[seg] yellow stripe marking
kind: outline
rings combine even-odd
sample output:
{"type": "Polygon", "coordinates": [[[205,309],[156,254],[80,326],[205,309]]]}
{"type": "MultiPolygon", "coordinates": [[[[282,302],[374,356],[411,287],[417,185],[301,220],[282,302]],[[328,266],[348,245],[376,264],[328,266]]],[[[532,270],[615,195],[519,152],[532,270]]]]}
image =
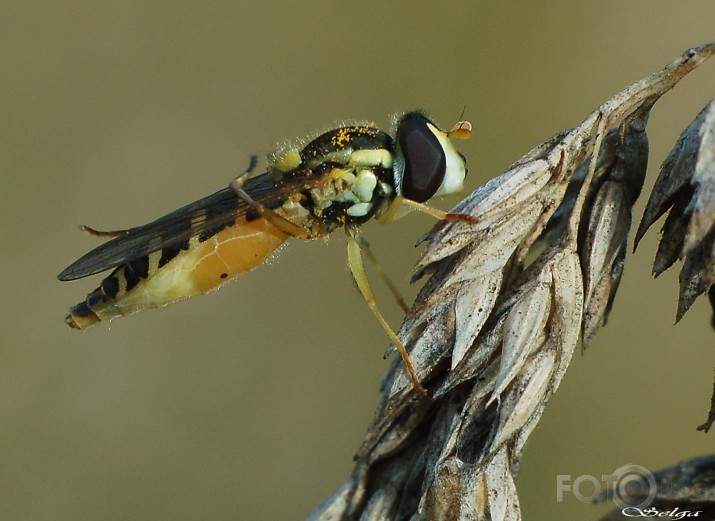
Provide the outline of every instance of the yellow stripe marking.
{"type": "MultiPolygon", "coordinates": [[[[149,276],[116,299],[99,305],[92,309],[101,320],[107,320],[120,316],[128,315],[144,309],[158,307],[195,295],[206,293],[215,289],[239,275],[253,269],[262,263],[273,251],[285,241],[287,235],[265,220],[260,218],[249,222],[243,219],[233,226],[227,227],[208,239],[199,243],[197,238],[192,238],[189,243],[189,249],[184,250],[160,268],[157,268],[161,252],[156,252],[150,255],[149,276]]],[[[120,287],[126,285],[120,278],[120,287]]]]}

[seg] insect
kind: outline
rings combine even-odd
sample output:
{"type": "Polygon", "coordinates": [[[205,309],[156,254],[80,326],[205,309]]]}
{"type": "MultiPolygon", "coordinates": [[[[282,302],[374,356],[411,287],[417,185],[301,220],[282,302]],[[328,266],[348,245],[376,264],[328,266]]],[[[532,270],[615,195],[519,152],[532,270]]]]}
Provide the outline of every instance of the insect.
{"type": "Polygon", "coordinates": [[[441,130],[421,112],[409,112],[396,119],[395,138],[371,125],[345,125],[322,134],[302,147],[288,147],[273,153],[265,173],[251,177],[248,172],[232,180],[228,187],[176,210],[148,224],[129,229],[105,232],[83,227],[89,233],[111,239],[75,261],[58,275],[60,281],[71,281],[114,269],[85,300],[70,308],[66,321],[71,328],[85,329],[97,323],[207,292],[258,266],[288,238],[317,239],[343,227],[347,235],[349,264],[358,286],[369,306],[401,355],[416,391],[424,392],[405,349],[377,309],[364,269],[361,252],[368,245],[360,236],[359,226],[374,217],[380,221],[388,221],[396,216],[401,207],[420,210],[441,219],[468,217],[443,212],[425,205],[432,197],[450,194],[461,190],[466,172],[465,159],[454,147],[451,137],[469,137],[472,125],[463,120],[448,132],[441,130]]]}

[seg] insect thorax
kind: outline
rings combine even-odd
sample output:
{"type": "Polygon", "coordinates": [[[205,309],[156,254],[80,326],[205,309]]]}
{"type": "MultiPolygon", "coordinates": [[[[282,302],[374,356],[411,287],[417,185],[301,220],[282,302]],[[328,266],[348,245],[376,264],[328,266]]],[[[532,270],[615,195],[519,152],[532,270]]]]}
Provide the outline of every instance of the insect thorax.
{"type": "Polygon", "coordinates": [[[395,194],[393,173],[394,147],[392,139],[382,131],[368,126],[352,126],[339,128],[321,135],[302,149],[289,149],[276,156],[273,168],[283,171],[283,175],[303,175],[307,172],[317,182],[285,202],[282,209],[290,220],[300,219],[300,212],[296,207],[296,203],[306,210],[308,219],[316,221],[324,227],[333,228],[339,225],[366,222],[395,194]]]}

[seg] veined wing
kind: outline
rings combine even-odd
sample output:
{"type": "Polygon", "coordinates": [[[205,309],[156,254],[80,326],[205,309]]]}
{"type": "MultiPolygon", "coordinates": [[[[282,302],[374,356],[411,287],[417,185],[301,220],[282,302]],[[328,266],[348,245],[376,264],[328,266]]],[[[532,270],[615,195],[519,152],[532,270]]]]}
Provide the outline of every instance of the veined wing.
{"type": "MultiPolygon", "coordinates": [[[[112,239],[89,252],[63,270],[58,276],[58,280],[65,281],[75,280],[102,272],[160,250],[173,247],[179,250],[187,247],[189,239],[198,235],[202,241],[207,239],[249,212],[251,208],[228,187],[208,196],[191,203],[145,225],[129,229],[126,234],[112,239]]],[[[265,173],[249,179],[244,186],[247,193],[256,201],[270,208],[277,208],[291,195],[314,186],[322,176],[312,175],[308,172],[304,175],[292,175],[279,178],[270,173],[265,173]]]]}

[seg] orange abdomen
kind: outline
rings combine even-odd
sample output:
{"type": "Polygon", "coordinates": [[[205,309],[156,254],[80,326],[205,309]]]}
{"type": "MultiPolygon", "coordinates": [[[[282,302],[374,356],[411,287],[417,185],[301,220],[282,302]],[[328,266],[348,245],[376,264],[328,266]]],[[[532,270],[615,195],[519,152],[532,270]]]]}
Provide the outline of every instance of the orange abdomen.
{"type": "Polygon", "coordinates": [[[159,307],[195,295],[209,292],[241,274],[257,267],[279,246],[285,241],[287,235],[262,218],[249,221],[242,217],[237,223],[200,242],[198,237],[193,237],[189,242],[188,248],[181,251],[167,262],[159,267],[162,254],[159,250],[149,255],[147,275],[129,289],[125,270],[130,269],[127,265],[119,266],[84,302],[72,307],[66,321],[72,328],[84,329],[96,323],[150,308],[159,307]],[[104,289],[109,287],[117,289],[109,292],[104,289]]]}

